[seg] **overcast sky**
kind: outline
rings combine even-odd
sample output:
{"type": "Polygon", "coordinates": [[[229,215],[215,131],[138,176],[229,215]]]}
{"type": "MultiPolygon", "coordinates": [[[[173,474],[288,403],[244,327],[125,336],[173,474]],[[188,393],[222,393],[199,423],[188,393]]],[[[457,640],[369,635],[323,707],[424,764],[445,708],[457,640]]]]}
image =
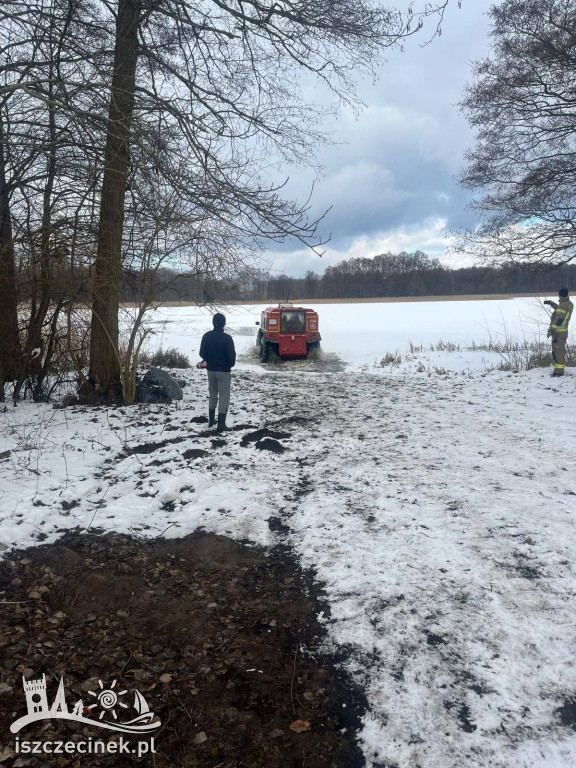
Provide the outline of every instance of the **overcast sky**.
{"type": "MultiPolygon", "coordinates": [[[[322,259],[295,244],[285,244],[265,255],[272,272],[299,276],[310,270],[322,273],[326,267],[349,257],[369,257],[387,251],[422,250],[456,267],[457,259],[445,256],[451,231],[474,223],[473,215],[466,208],[471,194],[459,187],[456,178],[462,168],[464,152],[472,143],[473,135],[457,106],[471,77],[471,64],[488,53],[488,20],[486,14],[493,0],[463,0],[461,10],[455,1],[449,5],[440,37],[422,48],[425,37],[413,38],[406,42],[404,51],[390,51],[387,62],[380,69],[377,83],[359,82],[358,93],[367,106],[357,118],[349,111],[343,111],[333,123],[333,135],[339,145],[321,149],[318,156],[324,170],[316,182],[312,208],[315,214],[333,206],[321,227],[321,234],[333,236],[322,259]]],[[[314,176],[312,171],[291,169],[290,191],[292,196],[304,196],[314,176]]]]}

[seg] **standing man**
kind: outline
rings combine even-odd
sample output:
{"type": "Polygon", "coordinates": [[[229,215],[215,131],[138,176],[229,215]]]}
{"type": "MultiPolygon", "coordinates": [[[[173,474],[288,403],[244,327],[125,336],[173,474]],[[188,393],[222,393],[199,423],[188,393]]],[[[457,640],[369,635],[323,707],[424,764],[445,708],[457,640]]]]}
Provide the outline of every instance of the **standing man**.
{"type": "Polygon", "coordinates": [[[563,288],[559,290],[559,303],[547,300],[543,303],[552,307],[554,311],[551,317],[550,324],[547,334],[548,338],[552,338],[552,355],[554,362],[554,367],[553,376],[560,376],[564,375],[565,363],[565,353],[567,338],[568,326],[573,309],[573,303],[568,299],[568,288],[563,288]]]}
{"type": "Polygon", "coordinates": [[[208,332],[203,335],[200,348],[200,356],[206,363],[208,373],[209,395],[209,428],[216,423],[215,414],[216,408],[218,404],[218,414],[217,431],[222,433],[226,428],[226,417],[229,406],[230,398],[231,369],[235,364],[236,356],[233,338],[223,330],[227,320],[222,313],[216,313],[213,317],[213,330],[208,332]]]}

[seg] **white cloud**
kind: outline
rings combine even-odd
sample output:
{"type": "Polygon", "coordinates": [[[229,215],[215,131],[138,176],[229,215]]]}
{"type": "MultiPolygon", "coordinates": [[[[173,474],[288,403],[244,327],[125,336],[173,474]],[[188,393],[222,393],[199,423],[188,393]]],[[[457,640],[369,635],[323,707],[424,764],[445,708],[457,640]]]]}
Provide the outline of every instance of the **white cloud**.
{"type": "Polygon", "coordinates": [[[345,259],[365,257],[370,258],[383,253],[421,250],[434,258],[440,258],[442,262],[454,266],[460,266],[457,256],[448,256],[447,251],[454,243],[454,239],[447,228],[447,220],[442,218],[432,218],[412,226],[401,226],[382,232],[357,236],[350,241],[347,247],[336,248],[327,246],[323,257],[320,259],[308,250],[299,249],[289,252],[273,252],[266,255],[270,270],[276,273],[283,273],[295,276],[302,276],[309,270],[319,273],[345,259]]]}
{"type": "Polygon", "coordinates": [[[420,250],[436,257],[442,256],[453,240],[446,231],[446,219],[438,218],[425,221],[421,225],[410,226],[401,226],[391,231],[370,236],[362,236],[354,239],[349,250],[349,257],[358,257],[368,255],[375,255],[386,252],[399,253],[397,252],[420,250]]]}

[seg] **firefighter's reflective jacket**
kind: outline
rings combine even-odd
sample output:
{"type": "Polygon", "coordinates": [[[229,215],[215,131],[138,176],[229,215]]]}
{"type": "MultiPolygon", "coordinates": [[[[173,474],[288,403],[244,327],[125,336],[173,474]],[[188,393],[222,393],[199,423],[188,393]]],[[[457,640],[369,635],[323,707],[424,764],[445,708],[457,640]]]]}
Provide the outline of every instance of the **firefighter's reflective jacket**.
{"type": "Polygon", "coordinates": [[[573,304],[567,296],[566,298],[561,298],[558,304],[554,302],[550,302],[552,307],[554,308],[550,323],[550,331],[555,334],[558,333],[567,333],[570,319],[573,309],[573,304]]]}

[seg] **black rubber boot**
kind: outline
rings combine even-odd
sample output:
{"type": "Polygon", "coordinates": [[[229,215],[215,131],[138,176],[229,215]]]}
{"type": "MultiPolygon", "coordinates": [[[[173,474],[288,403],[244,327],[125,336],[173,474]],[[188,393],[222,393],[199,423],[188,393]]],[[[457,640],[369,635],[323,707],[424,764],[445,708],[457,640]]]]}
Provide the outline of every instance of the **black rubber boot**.
{"type": "Polygon", "coordinates": [[[211,409],[210,411],[209,409],[209,422],[208,426],[211,427],[215,425],[216,423],[215,413],[215,409],[211,409]]]}
{"type": "Polygon", "coordinates": [[[226,425],[226,417],[227,413],[220,414],[219,412],[218,417],[217,432],[222,432],[228,430],[228,428],[226,425]]]}
{"type": "Polygon", "coordinates": [[[554,370],[551,375],[553,377],[563,376],[564,375],[564,371],[561,369],[554,369],[554,370]]]}

